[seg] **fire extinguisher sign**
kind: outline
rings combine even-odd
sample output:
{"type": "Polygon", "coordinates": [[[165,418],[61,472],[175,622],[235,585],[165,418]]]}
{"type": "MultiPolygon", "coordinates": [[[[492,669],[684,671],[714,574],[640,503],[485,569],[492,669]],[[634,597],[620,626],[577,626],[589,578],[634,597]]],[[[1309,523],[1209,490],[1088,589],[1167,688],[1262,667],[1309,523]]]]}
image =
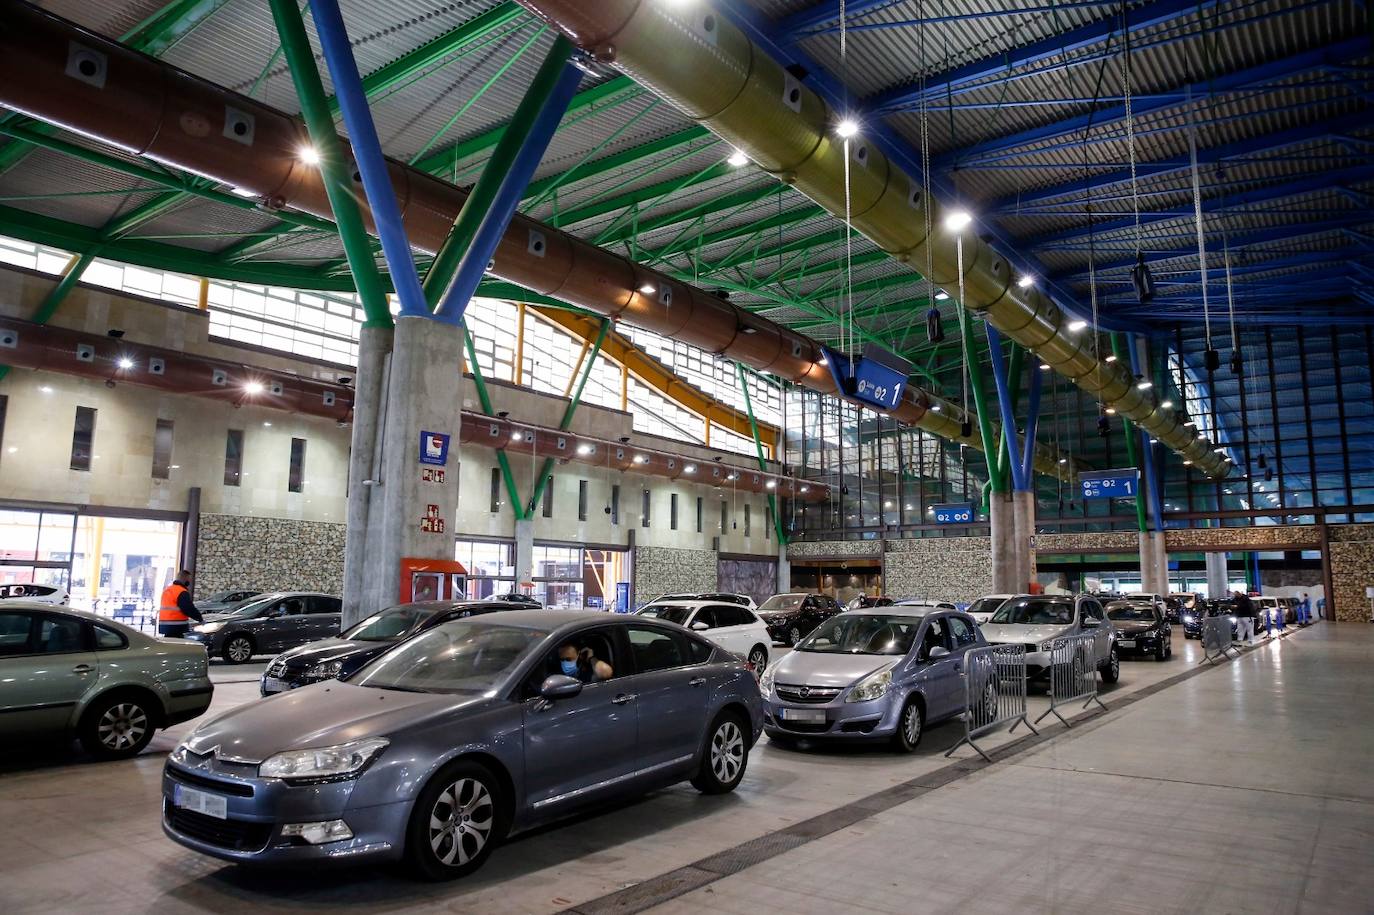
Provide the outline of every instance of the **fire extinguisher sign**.
{"type": "Polygon", "coordinates": [[[428,504],[425,512],[420,521],[420,531],[431,533],[444,533],[446,526],[444,519],[437,504],[428,504]]]}
{"type": "Polygon", "coordinates": [[[450,435],[446,433],[439,433],[421,430],[420,436],[419,463],[429,465],[442,467],[446,465],[450,441],[450,435]]]}

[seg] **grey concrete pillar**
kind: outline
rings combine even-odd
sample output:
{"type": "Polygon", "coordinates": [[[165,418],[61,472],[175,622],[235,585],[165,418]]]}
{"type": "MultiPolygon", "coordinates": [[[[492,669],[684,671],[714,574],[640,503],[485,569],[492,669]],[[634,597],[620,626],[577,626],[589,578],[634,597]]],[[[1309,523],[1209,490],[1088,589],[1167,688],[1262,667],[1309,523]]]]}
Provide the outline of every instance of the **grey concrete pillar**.
{"type": "Polygon", "coordinates": [[[1158,594],[1169,594],[1171,590],[1169,574],[1165,533],[1161,531],[1151,532],[1151,537],[1153,548],[1152,554],[1157,570],[1156,574],[1159,585],[1158,594]]]}
{"type": "Polygon", "coordinates": [[[778,550],[776,585],[776,593],[787,593],[791,591],[790,561],[786,545],[781,545],[778,550]]]}
{"type": "Polygon", "coordinates": [[[345,553],[344,557],[343,624],[345,628],[381,608],[364,603],[365,583],[369,577],[368,526],[374,498],[380,503],[378,456],[380,451],[379,433],[384,412],[388,370],[393,341],[392,328],[363,327],[360,334],[357,371],[354,377],[354,395],[347,490],[345,553]]]}
{"type": "Polygon", "coordinates": [[[1018,576],[1013,545],[1015,537],[1015,523],[1014,510],[1009,495],[1005,493],[990,492],[988,497],[993,593],[1022,593],[1015,583],[1018,576]]]}
{"type": "Polygon", "coordinates": [[[1215,599],[1227,597],[1229,584],[1226,561],[1227,554],[1222,552],[1208,552],[1204,554],[1205,561],[1208,597],[1215,599]]]}
{"type": "Polygon", "coordinates": [[[1139,532],[1142,591],[1149,593],[1167,594],[1169,590],[1167,567],[1167,556],[1164,546],[1164,535],[1159,532],[1139,532]]]}
{"type": "Polygon", "coordinates": [[[1035,495],[1033,491],[1017,491],[1012,493],[1013,519],[1013,539],[1011,550],[1015,563],[1016,574],[1014,592],[1019,593],[1026,593],[1036,574],[1036,565],[1034,553],[1035,519],[1035,495]]]}
{"type": "Polygon", "coordinates": [[[534,519],[518,519],[515,523],[515,550],[514,565],[516,580],[516,590],[521,591],[525,582],[531,582],[533,578],[534,519]]]}
{"type": "Polygon", "coordinates": [[[366,576],[362,587],[363,607],[381,608],[397,602],[400,586],[400,563],[403,558],[454,559],[455,520],[458,498],[458,449],[461,415],[461,362],[463,343],[461,328],[424,317],[399,317],[396,322],[384,413],[379,432],[380,469],[366,524],[366,576]],[[440,460],[437,447],[442,436],[447,436],[447,454],[440,460]]]}

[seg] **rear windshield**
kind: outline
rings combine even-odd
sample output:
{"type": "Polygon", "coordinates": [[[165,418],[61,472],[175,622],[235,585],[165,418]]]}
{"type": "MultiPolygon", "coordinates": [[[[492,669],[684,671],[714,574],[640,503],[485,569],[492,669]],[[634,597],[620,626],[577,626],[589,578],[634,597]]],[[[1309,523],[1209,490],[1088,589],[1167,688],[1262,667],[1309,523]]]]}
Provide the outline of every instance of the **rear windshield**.
{"type": "Polygon", "coordinates": [[[1106,614],[1108,618],[1114,621],[1132,622],[1137,621],[1153,621],[1155,617],[1153,608],[1147,605],[1143,606],[1135,601],[1109,605],[1106,609],[1106,614]]]}
{"type": "Polygon", "coordinates": [[[986,597],[976,600],[968,609],[968,613],[992,613],[1007,599],[1000,597],[986,597]]]}
{"type": "Polygon", "coordinates": [[[650,604],[641,609],[640,615],[661,619],[679,625],[684,625],[692,612],[692,608],[688,607],[650,604]]]}
{"type": "Polygon", "coordinates": [[[426,615],[420,608],[412,605],[404,605],[384,610],[359,623],[342,634],[342,638],[361,641],[394,641],[411,631],[426,615]]]}
{"type": "Polygon", "coordinates": [[[1074,608],[1068,601],[1037,598],[1025,598],[1023,599],[1012,599],[1003,604],[991,618],[991,623],[1029,625],[1067,625],[1074,622],[1074,608]]]}

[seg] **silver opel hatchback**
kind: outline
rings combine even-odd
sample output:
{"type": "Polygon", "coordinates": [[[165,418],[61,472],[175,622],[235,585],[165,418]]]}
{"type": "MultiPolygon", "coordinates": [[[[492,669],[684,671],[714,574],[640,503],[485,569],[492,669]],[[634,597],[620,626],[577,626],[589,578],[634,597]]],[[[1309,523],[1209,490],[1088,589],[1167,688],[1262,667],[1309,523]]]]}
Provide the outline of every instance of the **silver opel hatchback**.
{"type": "Polygon", "coordinates": [[[928,725],[960,715],[966,710],[961,675],[965,651],[986,644],[972,618],[962,612],[933,606],[894,606],[847,612],[827,620],[766,672],[760,684],[765,700],[765,731],[774,739],[786,742],[801,739],[888,739],[899,751],[914,751],[928,725]]]}

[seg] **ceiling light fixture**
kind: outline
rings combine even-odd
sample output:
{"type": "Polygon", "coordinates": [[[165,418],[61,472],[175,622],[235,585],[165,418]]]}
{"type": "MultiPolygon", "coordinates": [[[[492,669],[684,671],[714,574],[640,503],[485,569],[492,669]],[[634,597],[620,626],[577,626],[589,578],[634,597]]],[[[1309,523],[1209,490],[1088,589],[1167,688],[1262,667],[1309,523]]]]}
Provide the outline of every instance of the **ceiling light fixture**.
{"type": "Polygon", "coordinates": [[[520,431],[516,431],[511,433],[511,441],[515,442],[519,442],[523,440],[523,435],[520,431]]]}
{"type": "Polygon", "coordinates": [[[261,382],[255,381],[250,381],[245,383],[244,388],[245,393],[251,395],[256,395],[262,393],[264,390],[264,386],[261,382]]]}
{"type": "Polygon", "coordinates": [[[1068,324],[1067,329],[1071,332],[1077,333],[1087,328],[1088,324],[1087,321],[1079,319],[1073,321],[1068,324]]]}
{"type": "Polygon", "coordinates": [[[1051,366],[1047,363],[1041,363],[1038,368],[1042,371],[1047,371],[1051,369],[1051,366]]]}
{"type": "Polygon", "coordinates": [[[298,154],[301,161],[308,165],[317,165],[320,161],[320,157],[318,151],[312,146],[307,146],[300,147],[298,154]]]}
{"type": "Polygon", "coordinates": [[[1103,359],[1107,363],[1113,363],[1117,361],[1117,356],[1114,354],[1110,354],[1103,359]]]}
{"type": "Polygon", "coordinates": [[[638,454],[633,457],[633,462],[638,465],[641,465],[646,463],[648,459],[645,455],[638,454]]]}
{"type": "Polygon", "coordinates": [[[683,472],[686,474],[691,474],[695,473],[697,468],[695,464],[689,464],[684,465],[683,472]]]}
{"type": "Polygon", "coordinates": [[[134,361],[128,357],[121,357],[118,361],[118,365],[121,370],[131,370],[134,366],[134,361]]]}
{"type": "Polygon", "coordinates": [[[646,282],[639,287],[638,291],[644,295],[654,295],[657,291],[656,286],[651,283],[646,282]]]}
{"type": "Polygon", "coordinates": [[[1151,388],[1153,384],[1149,379],[1141,379],[1136,386],[1138,390],[1147,390],[1151,388]]]}
{"type": "Polygon", "coordinates": [[[593,445],[587,444],[580,444],[577,449],[577,453],[584,456],[592,454],[595,449],[593,445]]]}
{"type": "Polygon", "coordinates": [[[1030,275],[1024,275],[1018,279],[1017,284],[1018,287],[1024,289],[1033,286],[1035,282],[1035,278],[1030,275]]]}
{"type": "Polygon", "coordinates": [[[956,210],[947,214],[944,220],[944,226],[948,231],[955,232],[960,232],[969,226],[973,220],[972,215],[966,211],[962,210],[956,210]]]}
{"type": "Polygon", "coordinates": [[[1160,407],[1166,409],[1172,409],[1174,405],[1173,401],[1170,399],[1166,399],[1160,402],[1160,407]]]}
{"type": "Polygon", "coordinates": [[[858,122],[852,118],[844,118],[837,123],[836,130],[837,135],[846,139],[856,136],[859,132],[860,127],[858,122]]]}
{"type": "Polygon", "coordinates": [[[747,165],[750,161],[747,155],[736,148],[727,159],[728,164],[734,167],[741,167],[747,165]]]}
{"type": "Polygon", "coordinates": [[[936,292],[935,299],[937,301],[944,301],[949,299],[949,294],[943,291],[936,292]]]}

